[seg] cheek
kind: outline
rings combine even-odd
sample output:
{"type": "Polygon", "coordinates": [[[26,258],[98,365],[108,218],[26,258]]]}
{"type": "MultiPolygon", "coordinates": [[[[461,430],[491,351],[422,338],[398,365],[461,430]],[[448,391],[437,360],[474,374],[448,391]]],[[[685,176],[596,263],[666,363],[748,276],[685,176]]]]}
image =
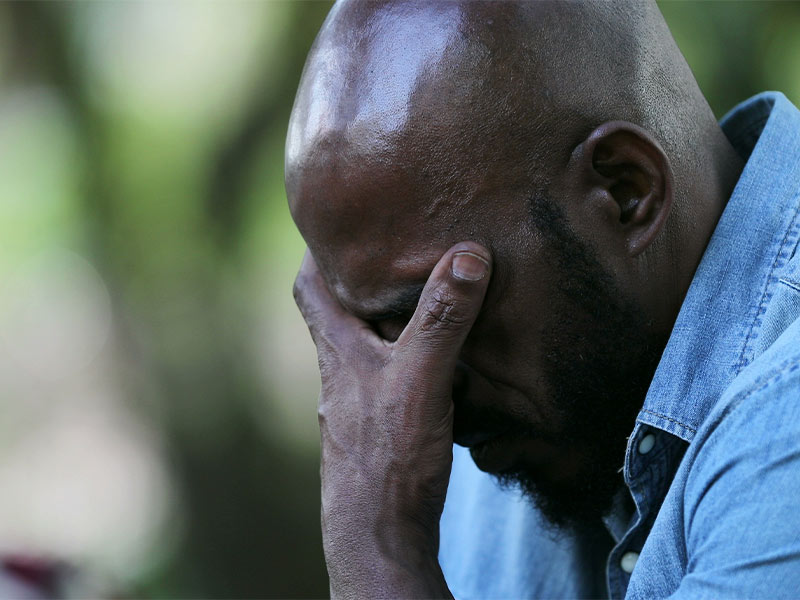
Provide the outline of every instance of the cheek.
{"type": "Polygon", "coordinates": [[[543,354],[549,351],[542,346],[543,332],[552,328],[555,315],[552,309],[552,301],[546,300],[544,295],[526,290],[518,292],[509,287],[503,296],[480,316],[469,336],[462,352],[462,359],[477,368],[493,375],[499,380],[536,394],[541,393],[542,371],[541,367],[543,354]]]}

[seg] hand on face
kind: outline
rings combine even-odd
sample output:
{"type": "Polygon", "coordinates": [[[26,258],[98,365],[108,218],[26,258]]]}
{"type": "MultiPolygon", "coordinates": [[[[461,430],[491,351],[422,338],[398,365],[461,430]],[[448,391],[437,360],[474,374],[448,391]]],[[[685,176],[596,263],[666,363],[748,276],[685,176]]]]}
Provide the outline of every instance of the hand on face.
{"type": "Polygon", "coordinates": [[[416,311],[395,343],[379,338],[370,325],[346,312],[330,293],[312,257],[307,252],[295,284],[295,297],[317,347],[322,384],[319,406],[322,452],[322,513],[323,543],[334,597],[449,596],[437,562],[439,520],[444,502],[452,460],[453,426],[452,381],[461,347],[479,312],[489,282],[491,266],[488,251],[475,243],[462,242],[449,249],[435,266],[422,293],[416,311]]]}

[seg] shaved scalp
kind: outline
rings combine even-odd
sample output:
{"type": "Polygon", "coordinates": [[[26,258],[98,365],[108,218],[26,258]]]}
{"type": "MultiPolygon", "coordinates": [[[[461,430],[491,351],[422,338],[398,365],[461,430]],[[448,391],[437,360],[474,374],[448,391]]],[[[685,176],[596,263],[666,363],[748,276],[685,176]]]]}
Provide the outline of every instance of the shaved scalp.
{"type": "Polygon", "coordinates": [[[496,169],[499,163],[514,164],[521,187],[539,187],[567,161],[573,148],[600,123],[616,120],[630,121],[651,132],[665,149],[675,169],[677,201],[696,176],[697,166],[708,162],[722,140],[713,115],[653,1],[577,2],[405,2],[340,1],[332,10],[311,51],[297,97],[287,140],[287,188],[291,200],[305,169],[332,168],[329,151],[367,167],[379,167],[389,161],[399,169],[424,152],[425,164],[418,175],[436,190],[438,197],[456,202],[465,195],[463,170],[479,168],[510,180],[509,168],[496,169]],[[456,150],[464,159],[460,162],[451,160],[456,150]]]}
{"type": "Polygon", "coordinates": [[[492,255],[492,273],[480,313],[460,352],[460,382],[453,387],[454,432],[466,445],[491,430],[520,431],[494,446],[477,444],[473,457],[478,467],[521,483],[525,491],[543,497],[542,510],[555,524],[596,521],[623,482],[619,474],[627,439],[694,273],[741,168],[741,160],[723,134],[653,1],[365,1],[345,0],[335,5],[310,52],[290,120],[286,151],[286,183],[291,212],[328,289],[341,306],[390,341],[407,325],[420,290],[447,249],[461,240],[477,243],[492,255]]]}

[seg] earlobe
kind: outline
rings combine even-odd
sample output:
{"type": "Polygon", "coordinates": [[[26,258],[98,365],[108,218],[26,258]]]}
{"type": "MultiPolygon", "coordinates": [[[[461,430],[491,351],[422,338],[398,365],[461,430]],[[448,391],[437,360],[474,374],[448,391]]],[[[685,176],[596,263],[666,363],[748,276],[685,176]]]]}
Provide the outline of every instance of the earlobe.
{"type": "Polygon", "coordinates": [[[591,132],[573,155],[573,159],[579,159],[582,169],[590,178],[593,198],[598,198],[603,210],[611,217],[611,225],[628,255],[637,256],[653,243],[665,223],[670,211],[673,195],[673,175],[669,160],[662,148],[649,132],[629,122],[616,121],[603,124],[591,132]]]}

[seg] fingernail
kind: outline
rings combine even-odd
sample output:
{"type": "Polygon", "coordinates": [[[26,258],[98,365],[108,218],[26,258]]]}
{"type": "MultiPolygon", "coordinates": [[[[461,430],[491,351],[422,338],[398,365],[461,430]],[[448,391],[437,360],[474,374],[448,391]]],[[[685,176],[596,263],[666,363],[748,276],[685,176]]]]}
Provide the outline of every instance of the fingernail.
{"type": "Polygon", "coordinates": [[[454,276],[467,281],[477,281],[483,278],[488,272],[489,264],[483,257],[468,251],[462,251],[455,254],[452,261],[451,269],[454,276]]]}

